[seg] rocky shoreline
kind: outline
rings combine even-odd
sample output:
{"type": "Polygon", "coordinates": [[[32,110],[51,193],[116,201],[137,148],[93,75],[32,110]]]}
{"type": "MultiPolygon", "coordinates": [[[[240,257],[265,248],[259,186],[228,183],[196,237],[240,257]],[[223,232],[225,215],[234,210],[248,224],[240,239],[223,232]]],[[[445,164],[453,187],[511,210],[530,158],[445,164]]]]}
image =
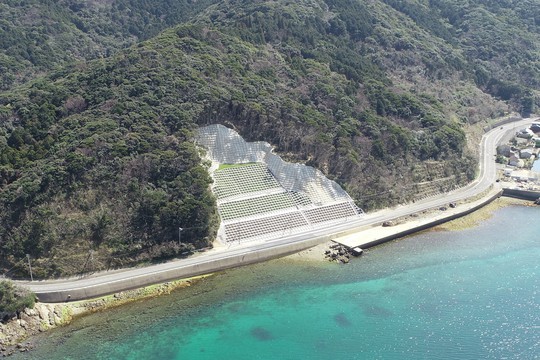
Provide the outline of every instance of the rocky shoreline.
{"type": "Polygon", "coordinates": [[[344,264],[349,263],[351,258],[356,256],[349,249],[342,245],[332,241],[328,241],[313,247],[284,258],[293,261],[313,261],[320,262],[325,260],[329,262],[344,264]]]}
{"type": "Polygon", "coordinates": [[[116,307],[132,302],[163,295],[170,294],[173,290],[190,286],[198,280],[209,275],[189,279],[179,280],[118,293],[100,298],[69,303],[51,304],[37,302],[32,309],[26,309],[17,316],[5,323],[0,323],[0,356],[5,357],[17,352],[25,352],[33,349],[33,343],[29,338],[33,335],[58,327],[67,325],[75,319],[97,312],[116,307]]]}

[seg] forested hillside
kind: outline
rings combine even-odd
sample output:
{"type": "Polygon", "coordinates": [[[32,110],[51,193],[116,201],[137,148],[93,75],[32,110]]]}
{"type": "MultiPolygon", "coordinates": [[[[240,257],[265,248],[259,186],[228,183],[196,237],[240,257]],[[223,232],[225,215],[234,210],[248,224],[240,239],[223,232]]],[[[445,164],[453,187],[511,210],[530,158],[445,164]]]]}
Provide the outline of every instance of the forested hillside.
{"type": "MultiPolygon", "coordinates": [[[[342,185],[367,210],[413,200],[418,193],[442,191],[467,182],[474,177],[475,160],[466,149],[467,127],[513,109],[529,114],[538,98],[538,6],[523,0],[521,7],[473,1],[461,5],[452,0],[416,1],[376,1],[342,0],[265,1],[175,2],[176,14],[165,0],[154,7],[143,1],[69,2],[65,0],[43,2],[7,1],[10,12],[21,12],[39,6],[38,19],[61,19],[57,24],[74,23],[57,34],[42,26],[29,31],[48,40],[2,46],[1,60],[9,75],[0,94],[0,232],[2,265],[13,274],[25,274],[21,258],[30,253],[38,276],[54,276],[167,258],[212,243],[217,226],[215,201],[209,190],[211,180],[192,139],[197,126],[216,122],[235,128],[248,140],[269,141],[283,157],[315,166],[342,185]],[[123,50],[123,46],[187,18],[185,22],[123,50]],[[81,42],[87,42],[96,52],[86,51],[81,42]],[[178,227],[183,227],[181,246],[178,242],[178,227]],[[74,24],[77,18],[85,19],[85,27],[74,24]],[[44,57],[25,57],[32,52],[44,57]]],[[[11,23],[11,31],[0,33],[0,39],[13,39],[13,30],[27,35],[31,25],[8,15],[1,24],[11,23]]]]}
{"type": "Polygon", "coordinates": [[[29,79],[39,74],[77,60],[86,60],[108,56],[120,49],[149,38],[168,27],[187,20],[216,0],[200,0],[196,1],[184,0],[90,0],[2,0],[0,4],[0,90],[5,90],[15,84],[29,79]]]}

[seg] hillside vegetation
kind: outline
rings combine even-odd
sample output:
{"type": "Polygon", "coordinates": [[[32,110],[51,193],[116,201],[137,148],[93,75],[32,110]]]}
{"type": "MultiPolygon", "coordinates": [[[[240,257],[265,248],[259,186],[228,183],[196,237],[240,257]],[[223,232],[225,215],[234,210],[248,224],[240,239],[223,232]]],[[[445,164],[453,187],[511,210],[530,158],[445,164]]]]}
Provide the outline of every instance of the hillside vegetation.
{"type": "MultiPolygon", "coordinates": [[[[415,199],[419,191],[436,193],[472,180],[476,161],[466,149],[466,128],[514,108],[525,113],[533,111],[537,99],[538,23],[528,18],[535,13],[501,3],[496,8],[473,0],[462,6],[454,2],[319,0],[283,1],[222,1],[211,6],[201,1],[191,10],[170,19],[177,23],[188,14],[199,14],[182,24],[167,29],[156,36],[102,58],[72,64],[73,58],[96,57],[93,52],[73,54],[79,47],[68,41],[53,51],[65,66],[35,63],[30,67],[47,73],[37,78],[32,70],[24,75],[32,80],[13,86],[16,77],[4,83],[5,91],[0,94],[0,259],[10,274],[25,275],[24,256],[30,253],[37,277],[56,276],[164,259],[212,244],[218,224],[214,198],[209,189],[211,180],[192,139],[198,125],[217,123],[236,128],[248,141],[268,140],[285,158],[315,166],[339,183],[367,210],[415,199]],[[184,228],[179,244],[178,227],[184,228]]],[[[156,25],[146,2],[129,1],[131,14],[144,14],[137,31],[101,15],[89,16],[86,34],[93,34],[102,22],[112,21],[120,32],[93,35],[91,43],[101,49],[122,49],[130,33],[138,39],[171,23],[156,25]]],[[[3,48],[6,67],[17,74],[17,56],[3,48]]],[[[36,4],[29,0],[7,2],[13,12],[36,4]]],[[[55,7],[66,3],[62,0],[39,3],[58,17],[55,7]]],[[[87,3],[120,10],[121,1],[87,3]]],[[[26,32],[28,25],[14,23],[14,27],[26,32]]],[[[539,7],[523,0],[523,9],[539,7]]],[[[65,33],[83,42],[77,31],[65,33]]],[[[51,51],[37,43],[37,51],[51,51]]],[[[167,1],[156,7],[167,10],[167,1]]],[[[21,42],[20,49],[32,48],[21,42]]]]}
{"type": "Polygon", "coordinates": [[[155,35],[165,28],[187,20],[216,0],[191,1],[187,0],[113,0],[3,0],[0,4],[0,90],[5,90],[13,85],[29,79],[41,73],[77,60],[86,60],[110,56],[118,50],[155,35]]]}

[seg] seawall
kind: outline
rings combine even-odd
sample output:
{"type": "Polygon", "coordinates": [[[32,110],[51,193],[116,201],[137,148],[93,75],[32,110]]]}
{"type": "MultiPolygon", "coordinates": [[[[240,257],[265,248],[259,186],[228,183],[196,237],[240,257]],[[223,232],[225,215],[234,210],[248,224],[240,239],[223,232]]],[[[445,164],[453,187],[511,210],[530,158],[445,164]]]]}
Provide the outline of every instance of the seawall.
{"type": "Polygon", "coordinates": [[[512,189],[504,188],[503,191],[503,196],[515,198],[525,200],[535,201],[540,198],[540,192],[536,191],[525,190],[517,189],[512,189]]]}
{"type": "Polygon", "coordinates": [[[490,203],[502,195],[502,190],[492,190],[488,195],[478,200],[472,202],[459,205],[455,208],[442,211],[438,210],[438,214],[417,220],[409,221],[405,223],[387,227],[379,226],[371,228],[351,234],[333,239],[336,242],[350,248],[358,247],[363,248],[368,248],[427,229],[469,214],[490,203]]]}
{"type": "Polygon", "coordinates": [[[322,236],[303,241],[255,251],[238,255],[234,254],[217,260],[211,259],[192,264],[165,269],[105,283],[78,287],[75,281],[69,290],[41,291],[36,291],[39,301],[51,303],[90,299],[114,293],[178,279],[187,278],[260,262],[296,253],[324,242],[333,240],[349,247],[359,246],[363,248],[371,247],[394,239],[415,233],[471,213],[501,196],[503,190],[492,190],[486,197],[471,203],[458,205],[456,208],[443,211],[436,215],[390,227],[377,226],[366,229],[357,229],[353,236],[351,230],[335,234],[322,236]],[[348,243],[342,239],[349,239],[348,243]]]}
{"type": "Polygon", "coordinates": [[[54,303],[71,301],[89,299],[111,294],[122,291],[144,287],[149,285],[216,272],[232,268],[269,260],[275,258],[293,254],[327,241],[331,239],[329,235],[304,241],[256,251],[241,255],[236,255],[216,260],[211,260],[181,267],[159,271],[110,282],[77,288],[76,282],[73,283],[73,287],[68,290],[47,291],[41,292],[36,290],[36,294],[40,302],[54,303]]]}

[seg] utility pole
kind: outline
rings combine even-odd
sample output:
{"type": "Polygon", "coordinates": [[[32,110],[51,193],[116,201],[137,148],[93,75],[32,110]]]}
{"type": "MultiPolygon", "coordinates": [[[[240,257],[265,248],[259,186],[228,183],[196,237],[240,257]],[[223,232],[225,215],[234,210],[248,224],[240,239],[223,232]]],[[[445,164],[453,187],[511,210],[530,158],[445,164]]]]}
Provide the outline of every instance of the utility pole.
{"type": "Polygon", "coordinates": [[[178,227],[178,244],[180,247],[181,243],[181,233],[183,229],[184,228],[178,227]]]}
{"type": "Polygon", "coordinates": [[[26,254],[26,256],[28,260],[29,269],[31,280],[32,281],[33,281],[33,277],[31,265],[30,259],[30,255],[28,254],[26,254]]]}
{"type": "Polygon", "coordinates": [[[89,250],[89,254],[85,262],[81,271],[81,276],[83,276],[87,266],[92,266],[93,264],[93,259],[94,261],[93,254],[93,250],[89,250]]]}

